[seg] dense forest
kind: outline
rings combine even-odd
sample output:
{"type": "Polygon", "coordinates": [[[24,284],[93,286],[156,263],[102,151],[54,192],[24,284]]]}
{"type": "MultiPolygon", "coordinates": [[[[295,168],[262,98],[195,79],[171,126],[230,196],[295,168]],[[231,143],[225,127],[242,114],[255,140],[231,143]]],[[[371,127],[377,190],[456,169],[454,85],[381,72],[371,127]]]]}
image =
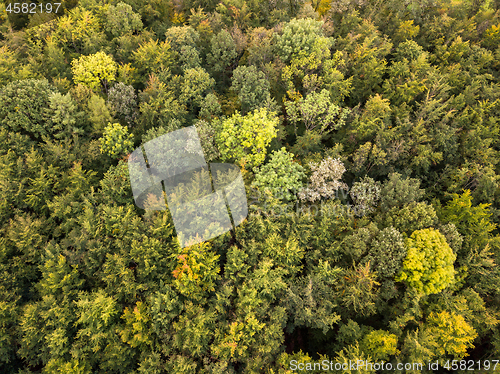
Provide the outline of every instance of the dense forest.
{"type": "Polygon", "coordinates": [[[52,373],[175,373],[252,374],[405,372],[500,372],[500,120],[500,0],[73,0],[58,4],[38,1],[36,10],[4,1],[0,8],[0,373],[52,373]],[[197,244],[181,247],[169,210],[148,210],[135,205],[127,160],[134,149],[159,136],[195,125],[207,162],[232,163],[242,171],[249,211],[243,222],[225,234],[197,244]],[[392,370],[347,365],[359,361],[392,364],[392,370]],[[396,363],[423,363],[422,367],[397,368],[396,363]],[[314,363],[331,362],[329,369],[314,363]]]}

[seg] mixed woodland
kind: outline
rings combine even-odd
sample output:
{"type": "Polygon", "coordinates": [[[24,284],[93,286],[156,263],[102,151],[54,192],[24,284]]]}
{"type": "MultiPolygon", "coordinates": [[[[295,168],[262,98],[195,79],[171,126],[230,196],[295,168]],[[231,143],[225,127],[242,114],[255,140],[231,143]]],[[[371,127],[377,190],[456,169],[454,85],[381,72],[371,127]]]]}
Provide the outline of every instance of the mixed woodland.
{"type": "MultiPolygon", "coordinates": [[[[51,373],[291,374],[290,362],[353,361],[425,363],[423,370],[403,370],[407,373],[429,373],[427,362],[451,362],[500,360],[500,11],[500,0],[72,0],[63,2],[57,12],[15,13],[9,2],[0,3],[0,372],[7,374],[51,373]],[[247,192],[248,217],[231,231],[203,243],[181,248],[169,210],[143,210],[134,203],[127,162],[130,152],[150,140],[188,126],[196,127],[207,162],[237,164],[247,192]]],[[[362,368],[336,371],[340,373],[368,373],[362,368]]],[[[186,188],[180,194],[197,194],[186,188]]],[[[467,372],[462,365],[454,373],[467,372]]]]}

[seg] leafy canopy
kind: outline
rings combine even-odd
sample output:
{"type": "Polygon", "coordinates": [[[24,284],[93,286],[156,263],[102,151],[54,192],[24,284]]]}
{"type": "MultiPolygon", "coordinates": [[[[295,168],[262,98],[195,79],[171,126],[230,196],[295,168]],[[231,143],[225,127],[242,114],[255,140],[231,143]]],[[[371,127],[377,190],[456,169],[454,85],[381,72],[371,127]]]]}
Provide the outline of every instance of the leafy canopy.
{"type": "Polygon", "coordinates": [[[294,155],[290,153],[283,147],[281,150],[273,152],[269,162],[257,169],[255,179],[252,185],[257,188],[263,190],[269,190],[273,195],[286,201],[296,200],[296,197],[294,192],[300,190],[302,186],[302,181],[305,177],[304,168],[293,160],[294,155]]]}
{"type": "Polygon", "coordinates": [[[440,292],[453,283],[455,270],[453,266],[456,256],[446,241],[446,238],[437,230],[431,228],[415,231],[406,241],[407,251],[407,256],[403,263],[402,273],[395,279],[398,281],[404,281],[413,289],[420,293],[431,294],[440,292]]]}
{"type": "Polygon", "coordinates": [[[222,121],[217,137],[217,142],[221,155],[224,160],[228,160],[233,159],[242,164],[247,164],[252,168],[258,166],[264,162],[267,152],[267,147],[273,138],[277,137],[277,128],[279,121],[275,113],[269,113],[265,108],[260,108],[244,116],[237,112],[230,117],[222,121]]]}
{"type": "Polygon", "coordinates": [[[81,83],[94,90],[100,87],[107,88],[107,83],[115,80],[117,70],[117,66],[112,57],[103,52],[98,52],[88,56],[82,56],[72,61],[72,72],[75,83],[81,83]]]}

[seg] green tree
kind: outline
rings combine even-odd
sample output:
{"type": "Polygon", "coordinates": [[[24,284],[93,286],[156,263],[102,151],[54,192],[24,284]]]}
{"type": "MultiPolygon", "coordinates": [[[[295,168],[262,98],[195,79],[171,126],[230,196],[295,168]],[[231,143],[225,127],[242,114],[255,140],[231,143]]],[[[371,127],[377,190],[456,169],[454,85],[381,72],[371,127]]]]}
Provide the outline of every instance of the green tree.
{"type": "Polygon", "coordinates": [[[88,100],[87,109],[89,119],[93,126],[94,133],[98,134],[102,134],[107,123],[112,122],[112,117],[104,99],[98,95],[92,94],[88,100]]]}
{"type": "Polygon", "coordinates": [[[340,129],[344,125],[346,116],[350,112],[347,110],[343,110],[337,105],[332,103],[329,92],[323,89],[320,93],[313,92],[306,96],[306,98],[302,98],[297,101],[289,101],[285,102],[286,110],[290,122],[295,125],[295,134],[298,135],[300,127],[300,133],[306,132],[315,132],[323,137],[331,131],[340,129]]]}
{"type": "Polygon", "coordinates": [[[47,110],[50,106],[50,96],[55,93],[56,89],[45,80],[28,79],[19,81],[12,82],[3,87],[0,92],[0,100],[2,104],[0,107],[0,123],[11,131],[18,132],[26,134],[35,139],[40,139],[44,136],[52,135],[53,129],[50,123],[50,116],[47,110]]]}
{"type": "Polygon", "coordinates": [[[196,108],[200,108],[203,104],[204,97],[205,97],[215,84],[214,80],[203,68],[199,67],[200,68],[191,68],[184,71],[183,77],[180,89],[181,93],[179,98],[180,102],[186,105],[192,112],[196,108]]]}
{"type": "Polygon", "coordinates": [[[385,361],[389,360],[390,356],[398,354],[397,345],[397,336],[386,331],[382,330],[374,330],[364,336],[360,344],[361,349],[366,352],[372,357],[374,361],[385,361]]]}
{"type": "Polygon", "coordinates": [[[310,54],[314,45],[321,39],[327,42],[327,48],[331,42],[331,40],[323,36],[322,22],[309,18],[302,19],[293,19],[284,25],[281,34],[276,36],[276,41],[275,43],[278,54],[285,62],[288,62],[295,57],[306,56],[310,54]]]}
{"type": "Polygon", "coordinates": [[[81,120],[81,113],[77,112],[77,108],[75,103],[69,93],[65,95],[55,92],[49,97],[50,103],[50,109],[52,113],[51,117],[51,121],[53,124],[53,130],[56,138],[61,138],[70,136],[73,134],[84,134],[84,129],[76,125],[77,120],[81,120]]]}
{"type": "Polygon", "coordinates": [[[430,342],[430,347],[435,353],[437,357],[444,359],[449,355],[455,359],[461,359],[468,356],[467,350],[474,347],[473,343],[478,334],[475,330],[461,315],[444,311],[438,313],[432,312],[428,317],[424,328],[422,334],[429,338],[430,342]]]}
{"type": "Polygon", "coordinates": [[[407,255],[404,261],[401,273],[396,277],[396,281],[404,281],[413,289],[420,293],[427,294],[439,293],[454,282],[455,274],[455,270],[453,266],[456,256],[446,241],[445,237],[438,231],[431,228],[431,229],[416,230],[406,241],[407,251],[407,255]]]}
{"type": "Polygon", "coordinates": [[[376,217],[376,221],[382,226],[392,225],[402,233],[411,233],[417,230],[434,226],[437,222],[437,215],[432,205],[430,205],[424,202],[412,202],[400,208],[394,207],[387,212],[376,217]]]}
{"type": "Polygon", "coordinates": [[[424,195],[425,191],[420,188],[420,180],[413,178],[402,178],[401,174],[395,173],[391,173],[388,179],[383,185],[381,193],[381,206],[382,210],[388,210],[394,207],[400,208],[406,204],[420,200],[424,195]]]}
{"type": "Polygon", "coordinates": [[[216,117],[219,117],[222,113],[222,109],[218,99],[216,95],[212,93],[208,93],[203,100],[199,114],[199,118],[207,121],[211,120],[216,117]]]}
{"type": "Polygon", "coordinates": [[[120,2],[115,5],[107,4],[105,29],[116,37],[123,34],[137,32],[141,30],[143,25],[139,14],[135,13],[130,5],[122,2],[120,2]]]}
{"type": "Polygon", "coordinates": [[[199,49],[200,45],[200,35],[192,26],[175,26],[169,28],[165,34],[166,40],[170,45],[173,51],[177,53],[178,65],[183,70],[201,67],[201,57],[199,49]]]}
{"type": "Polygon", "coordinates": [[[209,162],[216,160],[220,155],[219,151],[216,145],[216,131],[214,127],[208,122],[203,120],[198,120],[195,124],[196,129],[199,137],[206,161],[209,162]]]}
{"type": "Polygon", "coordinates": [[[302,188],[302,181],[306,176],[304,172],[304,168],[293,160],[294,155],[290,153],[289,154],[284,147],[279,151],[275,151],[271,154],[269,162],[256,169],[255,175],[255,179],[251,186],[263,191],[270,191],[272,195],[285,201],[291,201],[296,200],[296,192],[302,188]]]}
{"type": "Polygon", "coordinates": [[[173,55],[169,42],[159,42],[156,40],[150,39],[149,41],[142,43],[138,49],[134,53],[132,59],[135,67],[140,75],[145,77],[149,74],[154,73],[159,73],[170,68],[173,63],[173,55]]]}
{"type": "Polygon", "coordinates": [[[104,130],[104,134],[101,140],[101,152],[113,157],[116,157],[124,154],[128,154],[133,148],[133,143],[132,141],[133,135],[128,133],[128,129],[122,126],[118,123],[113,124],[109,123],[104,130]]]}
{"type": "Polygon", "coordinates": [[[184,123],[187,112],[186,107],[177,100],[173,92],[156,75],[151,75],[146,87],[139,95],[139,109],[140,113],[138,121],[144,131],[154,127],[162,127],[169,128],[178,127],[178,125],[184,123]]]}
{"type": "Polygon", "coordinates": [[[279,120],[274,113],[268,113],[266,109],[262,108],[254,111],[244,116],[237,112],[229,118],[222,120],[217,135],[217,144],[223,159],[226,160],[234,159],[243,165],[247,165],[251,168],[258,166],[264,162],[267,152],[267,147],[270,143],[272,139],[276,137],[279,120]]]}
{"type": "Polygon", "coordinates": [[[212,72],[217,75],[221,74],[227,68],[233,63],[237,56],[236,45],[232,37],[228,31],[222,30],[211,39],[210,46],[211,44],[210,51],[207,56],[207,62],[209,65],[212,72]]]}
{"type": "Polygon", "coordinates": [[[65,51],[80,54],[90,55],[98,52],[106,44],[105,37],[100,25],[99,19],[96,14],[89,10],[81,7],[75,7],[66,14],[56,19],[56,29],[53,34],[54,39],[58,41],[65,51]]]}
{"type": "Polygon", "coordinates": [[[256,67],[252,65],[253,66],[238,66],[233,72],[231,89],[237,93],[241,104],[242,113],[246,113],[264,106],[265,103],[269,102],[271,98],[270,93],[270,86],[268,81],[262,71],[258,71],[256,67]]]}
{"type": "Polygon", "coordinates": [[[370,248],[368,256],[366,256],[365,261],[369,261],[372,269],[377,273],[380,280],[385,278],[392,279],[399,274],[400,270],[407,255],[407,249],[403,235],[393,227],[387,227],[379,232],[375,237],[370,244],[370,248]]]}
{"type": "Polygon", "coordinates": [[[482,247],[487,243],[492,231],[496,228],[495,224],[491,222],[491,213],[489,210],[489,204],[480,204],[476,206],[472,206],[472,198],[470,190],[466,190],[460,195],[455,193],[452,200],[448,202],[441,212],[441,219],[445,222],[449,222],[454,224],[460,234],[465,236],[468,248],[473,247],[482,247]]]}
{"type": "Polygon", "coordinates": [[[108,84],[116,79],[117,66],[112,57],[102,52],[98,52],[88,56],[81,56],[80,58],[72,60],[72,72],[75,83],[81,83],[94,90],[101,87],[106,93],[108,89],[108,84]]]}

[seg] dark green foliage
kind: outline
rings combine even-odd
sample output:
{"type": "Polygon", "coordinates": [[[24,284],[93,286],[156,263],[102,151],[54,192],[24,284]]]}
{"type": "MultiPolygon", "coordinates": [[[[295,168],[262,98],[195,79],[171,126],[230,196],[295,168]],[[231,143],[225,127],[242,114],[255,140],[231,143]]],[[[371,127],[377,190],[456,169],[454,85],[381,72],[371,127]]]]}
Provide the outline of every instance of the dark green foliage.
{"type": "Polygon", "coordinates": [[[392,208],[400,208],[404,205],[412,202],[416,202],[424,196],[424,190],[420,189],[420,183],[417,179],[407,178],[402,178],[400,174],[396,173],[389,175],[389,179],[384,184],[381,191],[381,206],[382,210],[388,210],[392,208]]]}
{"type": "Polygon", "coordinates": [[[0,89],[0,102],[2,102],[0,109],[0,124],[13,132],[19,132],[30,136],[31,138],[39,140],[44,136],[50,135],[53,131],[49,117],[49,112],[47,109],[50,105],[50,96],[57,91],[45,80],[39,80],[29,79],[10,83],[0,89]]]}
{"type": "Polygon", "coordinates": [[[251,66],[247,67],[243,66],[239,66],[233,72],[231,89],[237,92],[241,105],[242,112],[246,113],[263,106],[267,102],[271,99],[269,90],[270,88],[269,83],[262,71],[257,71],[256,66],[251,66]]]}
{"type": "Polygon", "coordinates": [[[372,269],[376,272],[379,279],[392,278],[399,273],[401,267],[407,251],[404,241],[403,235],[393,227],[389,227],[380,231],[371,242],[371,248],[368,256],[365,257],[365,261],[369,261],[372,269]]]}
{"type": "Polygon", "coordinates": [[[212,37],[210,51],[207,57],[207,62],[210,67],[210,70],[217,78],[233,63],[237,56],[236,45],[232,37],[228,31],[223,30],[212,37]]]}

